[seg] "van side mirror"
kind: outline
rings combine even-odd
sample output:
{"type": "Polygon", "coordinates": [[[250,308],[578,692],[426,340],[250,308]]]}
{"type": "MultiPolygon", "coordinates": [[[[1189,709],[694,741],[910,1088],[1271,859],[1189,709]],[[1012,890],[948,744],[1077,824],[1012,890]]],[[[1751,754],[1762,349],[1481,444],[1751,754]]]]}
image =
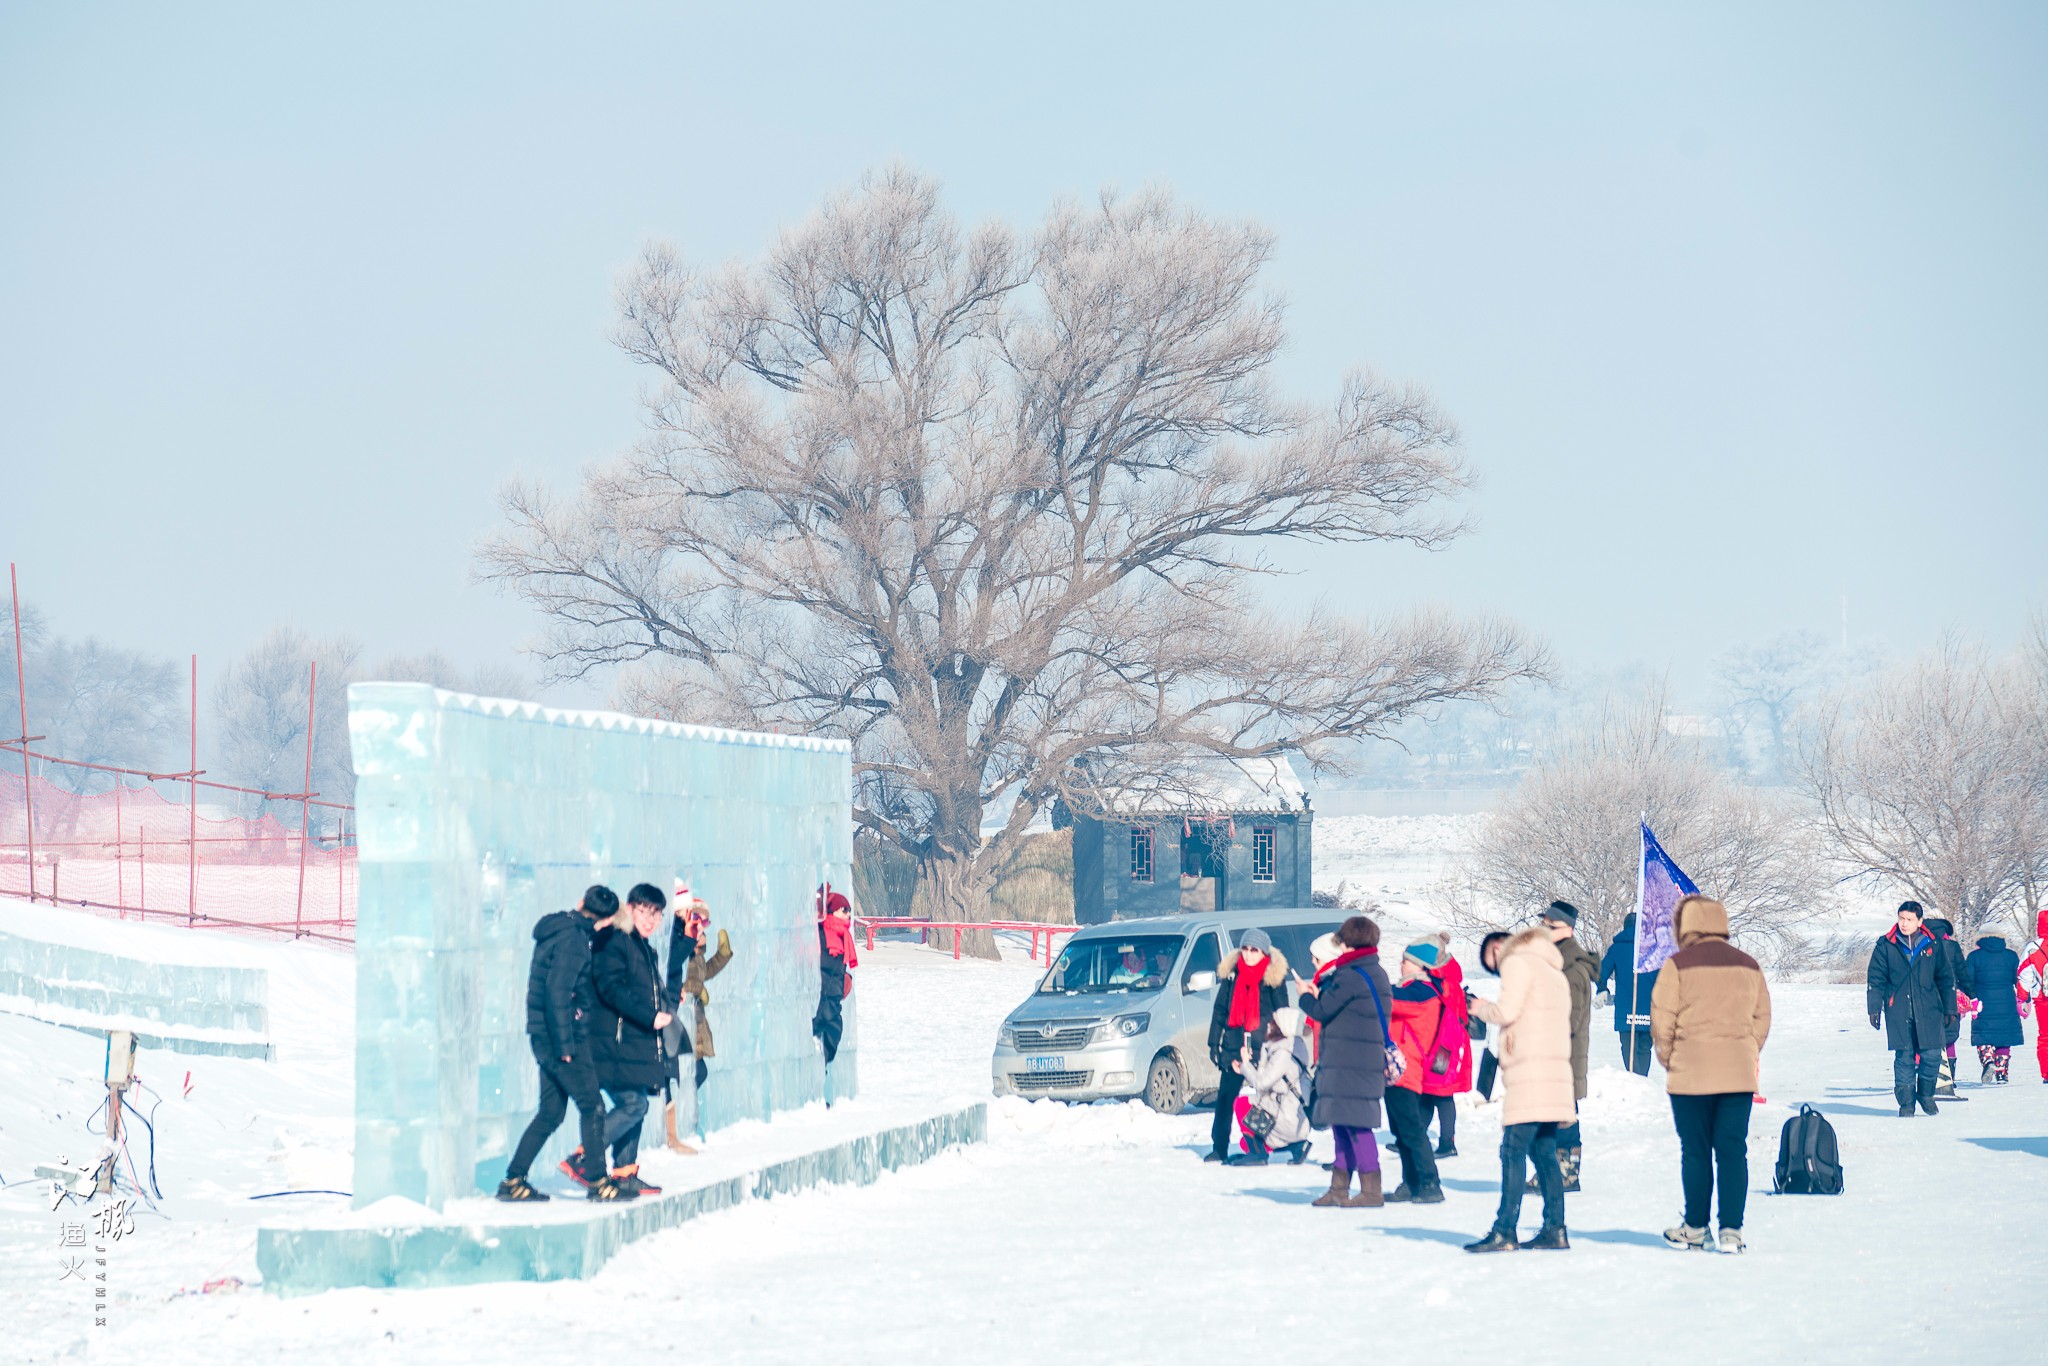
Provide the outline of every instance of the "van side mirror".
{"type": "Polygon", "coordinates": [[[1184,992],[1190,994],[1209,990],[1217,985],[1217,974],[1212,971],[1200,971],[1188,974],[1184,986],[1184,992]]]}

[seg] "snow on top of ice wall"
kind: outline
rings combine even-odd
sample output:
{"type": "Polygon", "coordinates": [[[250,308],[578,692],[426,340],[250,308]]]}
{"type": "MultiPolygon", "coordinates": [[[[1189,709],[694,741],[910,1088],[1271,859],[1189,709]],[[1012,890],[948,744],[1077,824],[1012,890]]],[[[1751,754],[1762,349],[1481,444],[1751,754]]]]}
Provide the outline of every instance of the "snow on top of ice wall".
{"type": "MultiPolygon", "coordinates": [[[[537,1068],[525,1034],[525,991],[534,924],[547,913],[573,907],[588,884],[603,883],[621,896],[643,880],[667,891],[678,876],[712,907],[713,928],[729,932],[734,958],[708,986],[716,1050],[699,1110],[706,1129],[853,1092],[854,1054],[843,1049],[828,1079],[808,1027],[818,990],[814,894],[818,883],[851,881],[850,749],[844,742],[730,731],[467,696],[418,684],[366,683],[349,688],[361,875],[357,930],[357,1100],[354,1197],[359,1207],[394,1194],[435,1207],[494,1185],[537,1100],[537,1068]]],[[[535,1166],[543,1170],[574,1143],[574,1112],[535,1166]]]]}

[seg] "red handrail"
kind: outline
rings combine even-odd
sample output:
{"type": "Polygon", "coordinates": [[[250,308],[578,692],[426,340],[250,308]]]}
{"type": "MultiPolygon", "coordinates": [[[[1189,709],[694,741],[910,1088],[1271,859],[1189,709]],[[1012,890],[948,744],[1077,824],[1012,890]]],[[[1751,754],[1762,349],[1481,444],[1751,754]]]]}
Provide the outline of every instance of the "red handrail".
{"type": "Polygon", "coordinates": [[[1041,936],[1044,944],[1044,961],[1050,967],[1053,936],[1060,934],[1072,934],[1085,927],[1077,925],[1055,925],[1036,922],[1010,921],[968,922],[941,921],[904,917],[867,917],[855,916],[856,927],[865,928],[866,946],[871,953],[875,947],[875,929],[915,928],[921,931],[921,942],[928,944],[931,930],[953,930],[953,958],[961,959],[963,934],[971,929],[1028,933],[1030,937],[1029,961],[1039,961],[1041,936]]]}

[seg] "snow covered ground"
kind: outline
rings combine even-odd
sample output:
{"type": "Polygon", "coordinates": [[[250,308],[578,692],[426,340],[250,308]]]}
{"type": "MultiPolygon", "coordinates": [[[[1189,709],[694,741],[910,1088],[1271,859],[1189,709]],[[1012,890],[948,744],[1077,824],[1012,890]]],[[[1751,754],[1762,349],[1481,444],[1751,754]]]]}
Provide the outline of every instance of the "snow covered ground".
{"type": "MultiPolygon", "coordinates": [[[[7,1359],[180,1362],[515,1362],[672,1349],[693,1362],[1145,1362],[1248,1350],[1286,1356],[1333,1351],[1511,1352],[1517,1359],[1633,1362],[1666,1349],[1721,1358],[1839,1362],[1944,1358],[2024,1360],[2037,1336],[2022,1305],[2048,1268],[2040,1227],[2048,1156],[2048,1097],[2027,1050],[2005,1090],[1976,1089],[1933,1119],[1898,1120],[1888,1097],[1889,1058],[1863,1020],[1858,988],[1782,984],[1751,1146],[1750,1253],[1741,1258],[1669,1252],[1657,1235],[1678,1213],[1677,1151],[1660,1082],[1621,1071],[1611,1033],[1599,1033],[1586,1123],[1586,1193],[1571,1198],[1572,1253],[1476,1259],[1458,1249],[1488,1226],[1497,1189],[1497,1107],[1464,1110],[1443,1206],[1362,1211],[1310,1209],[1326,1178],[1315,1166],[1227,1169],[1201,1164],[1206,1116],[1160,1117],[1135,1104],[1077,1107],[1009,1099],[991,1102],[991,1141],[863,1188],[803,1193],[718,1214],[627,1248],[594,1282],[409,1291],[344,1291],[284,1301],[250,1290],[182,1295],[222,1275],[254,1280],[254,1229],[269,1189],[348,1185],[348,958],[304,946],[259,945],[297,985],[276,1000],[277,1062],[145,1057],[145,1076],[167,1098],[156,1112],[165,1219],[144,1214],[110,1260],[110,1325],[92,1328],[89,1287],[60,1277],[59,1221],[38,1185],[0,1191],[0,1296],[9,1304],[7,1359]],[[1765,1195],[1779,1126],[1803,1100],[1828,1112],[1840,1135],[1849,1191],[1837,1199],[1765,1195]]],[[[984,1097],[996,1024],[1037,978],[1019,951],[992,965],[907,946],[880,945],[859,972],[864,1097],[879,1105],[984,1097]]],[[[36,1163],[85,1152],[101,1044],[71,1031],[0,1015],[0,1178],[16,1183],[36,1163]]]]}

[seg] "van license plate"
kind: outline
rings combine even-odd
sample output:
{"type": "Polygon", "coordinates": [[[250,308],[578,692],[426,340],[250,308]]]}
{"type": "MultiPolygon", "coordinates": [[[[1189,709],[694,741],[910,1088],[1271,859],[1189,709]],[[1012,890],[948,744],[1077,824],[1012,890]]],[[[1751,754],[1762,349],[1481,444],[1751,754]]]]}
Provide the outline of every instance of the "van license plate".
{"type": "Polygon", "coordinates": [[[1036,1073],[1067,1071],[1064,1056],[1040,1056],[1027,1059],[1028,1071],[1036,1073]]]}

